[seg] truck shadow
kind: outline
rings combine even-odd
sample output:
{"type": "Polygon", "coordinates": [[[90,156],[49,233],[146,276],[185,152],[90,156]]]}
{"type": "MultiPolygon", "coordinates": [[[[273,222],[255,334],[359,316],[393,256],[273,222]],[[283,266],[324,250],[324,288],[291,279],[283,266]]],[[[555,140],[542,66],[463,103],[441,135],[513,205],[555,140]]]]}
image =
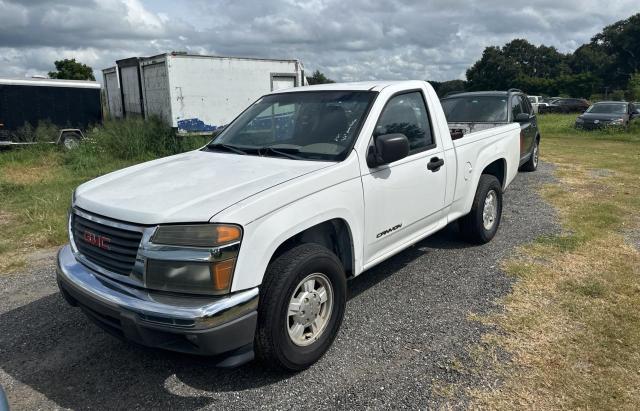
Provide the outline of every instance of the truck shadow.
{"type": "MultiPolygon", "coordinates": [[[[234,369],[221,369],[214,367],[215,359],[151,349],[120,341],[108,335],[93,324],[78,310],[68,306],[58,292],[0,315],[0,368],[14,379],[40,393],[61,407],[76,409],[99,408],[113,408],[125,403],[127,408],[167,408],[196,409],[221,401],[221,392],[236,392],[264,387],[289,379],[304,382],[304,374],[290,374],[275,372],[253,363],[234,369]]],[[[455,227],[449,227],[429,239],[421,242],[349,282],[349,300],[360,295],[430,251],[439,248],[457,248],[466,246],[457,240],[455,227]]]]}

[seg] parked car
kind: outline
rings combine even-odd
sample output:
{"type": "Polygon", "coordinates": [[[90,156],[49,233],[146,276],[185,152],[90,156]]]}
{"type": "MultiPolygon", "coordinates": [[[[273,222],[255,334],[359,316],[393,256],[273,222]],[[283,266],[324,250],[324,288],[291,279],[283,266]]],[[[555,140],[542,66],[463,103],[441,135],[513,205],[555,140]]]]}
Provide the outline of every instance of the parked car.
{"type": "Polygon", "coordinates": [[[441,100],[442,105],[450,130],[461,130],[463,134],[479,130],[491,128],[510,123],[518,123],[521,129],[520,168],[524,171],[535,171],[538,163],[540,136],[536,115],[526,95],[516,88],[508,91],[493,91],[460,93],[441,100]]]}
{"type": "Polygon", "coordinates": [[[633,103],[616,101],[604,101],[593,104],[585,112],[576,119],[575,127],[588,130],[614,126],[625,128],[629,126],[630,121],[640,115],[636,107],[633,103]]]}
{"type": "Polygon", "coordinates": [[[26,136],[20,131],[27,125],[35,129],[41,122],[48,122],[56,127],[56,137],[52,136],[50,143],[57,143],[68,149],[75,147],[84,136],[83,130],[102,121],[101,94],[101,87],[99,83],[91,81],[45,79],[36,78],[32,79],[0,79],[0,147],[36,144],[41,142],[35,141],[31,135],[26,136]]]}
{"type": "Polygon", "coordinates": [[[584,99],[574,98],[560,98],[553,101],[547,106],[542,108],[539,112],[542,113],[580,113],[585,111],[591,104],[588,100],[584,99]]]}
{"type": "Polygon", "coordinates": [[[549,104],[543,101],[544,100],[542,96],[528,96],[528,99],[531,104],[532,107],[535,114],[536,112],[536,115],[539,111],[539,107],[543,106],[545,107],[549,106],[547,105],[549,104]]]}
{"type": "Polygon", "coordinates": [[[250,360],[255,354],[265,362],[289,370],[305,369],[320,358],[338,333],[346,306],[347,281],[458,219],[465,239],[484,244],[494,237],[501,221],[502,194],[518,172],[520,129],[516,123],[470,133],[453,141],[435,90],[425,81],[407,81],[317,85],[278,91],[259,98],[203,149],[148,162],[108,174],[81,185],[73,193],[69,224],[70,243],[58,252],[57,279],[63,296],[107,330],[145,345],[178,351],[227,357],[218,364],[230,367],[250,360]],[[276,117],[281,127],[272,127],[276,117]]]}

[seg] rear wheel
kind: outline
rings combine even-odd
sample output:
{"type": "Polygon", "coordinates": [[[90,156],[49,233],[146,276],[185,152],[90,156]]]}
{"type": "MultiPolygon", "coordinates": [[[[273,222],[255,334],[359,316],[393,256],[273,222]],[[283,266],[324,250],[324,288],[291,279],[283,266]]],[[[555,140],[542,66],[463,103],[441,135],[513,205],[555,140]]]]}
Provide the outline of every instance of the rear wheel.
{"type": "Polygon", "coordinates": [[[502,204],[502,188],[497,178],[493,175],[483,174],[480,179],[472,205],[471,212],[460,220],[460,224],[461,234],[469,241],[474,243],[483,244],[489,242],[495,235],[497,231],[501,220],[502,204]]]}
{"type": "Polygon", "coordinates": [[[540,139],[536,138],[532,150],[531,155],[529,159],[526,163],[522,165],[521,169],[522,171],[531,172],[536,171],[538,165],[539,157],[539,140],[540,139]]]}
{"type": "Polygon", "coordinates": [[[286,252],[270,263],[261,289],[258,313],[258,324],[255,341],[255,345],[257,357],[268,365],[292,371],[305,369],[320,359],[332,343],[341,325],[346,303],[346,277],[341,262],[331,251],[317,244],[303,244],[286,252]]]}

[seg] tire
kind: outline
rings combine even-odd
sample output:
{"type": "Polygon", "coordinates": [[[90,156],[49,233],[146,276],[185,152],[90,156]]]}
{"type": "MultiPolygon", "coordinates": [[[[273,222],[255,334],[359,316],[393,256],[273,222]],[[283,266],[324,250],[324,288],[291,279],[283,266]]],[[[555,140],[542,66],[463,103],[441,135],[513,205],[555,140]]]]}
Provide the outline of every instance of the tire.
{"type": "Polygon", "coordinates": [[[474,199],[472,205],[471,212],[460,220],[460,227],[461,233],[467,241],[478,244],[483,244],[492,240],[496,233],[500,224],[502,208],[502,188],[497,178],[493,175],[483,174],[480,178],[474,199]],[[488,199],[489,201],[489,193],[492,193],[495,209],[493,209],[493,216],[489,225],[485,225],[485,206],[488,199]]]}
{"type": "Polygon", "coordinates": [[[331,345],[341,325],[346,305],[346,276],[341,262],[331,251],[317,244],[304,244],[295,247],[284,253],[269,264],[260,292],[255,347],[257,358],[268,366],[289,371],[299,371],[307,368],[320,359],[331,345]],[[321,286],[325,288],[326,301],[320,304],[319,293],[307,292],[302,283],[310,277],[321,275],[313,280],[317,286],[314,291],[321,291],[321,286]],[[315,336],[313,326],[304,325],[314,318],[323,323],[315,336]],[[297,295],[300,303],[299,310],[290,310],[290,304],[297,295]],[[306,296],[311,303],[302,303],[306,296]],[[296,331],[303,327],[302,335],[296,331]]]}
{"type": "Polygon", "coordinates": [[[538,165],[539,159],[539,139],[537,136],[532,148],[531,155],[529,159],[526,163],[521,166],[520,170],[527,172],[532,172],[536,171],[538,165]]]}
{"type": "Polygon", "coordinates": [[[79,134],[75,133],[65,133],[60,141],[61,146],[64,150],[69,151],[74,149],[79,145],[81,140],[81,136],[79,134]]]}

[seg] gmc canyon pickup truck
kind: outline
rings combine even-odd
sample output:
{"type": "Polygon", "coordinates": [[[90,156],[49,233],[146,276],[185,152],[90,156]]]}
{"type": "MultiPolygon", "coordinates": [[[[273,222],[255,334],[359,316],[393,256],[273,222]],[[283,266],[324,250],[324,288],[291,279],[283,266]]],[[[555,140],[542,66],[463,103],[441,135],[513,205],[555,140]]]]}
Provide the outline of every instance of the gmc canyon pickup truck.
{"type": "Polygon", "coordinates": [[[70,304],[79,307],[100,326],[118,336],[146,345],[183,352],[217,356],[219,366],[235,366],[257,357],[268,364],[290,370],[306,369],[323,355],[337,335],[346,308],[347,281],[458,219],[463,236],[475,243],[486,243],[494,237],[501,220],[502,194],[517,173],[520,157],[520,125],[507,124],[475,132],[453,140],[437,95],[426,81],[404,81],[320,85],[278,91],[261,97],[202,149],[140,164],[85,182],[74,191],[68,224],[70,241],[58,254],[57,278],[60,290],[70,304]]]}

